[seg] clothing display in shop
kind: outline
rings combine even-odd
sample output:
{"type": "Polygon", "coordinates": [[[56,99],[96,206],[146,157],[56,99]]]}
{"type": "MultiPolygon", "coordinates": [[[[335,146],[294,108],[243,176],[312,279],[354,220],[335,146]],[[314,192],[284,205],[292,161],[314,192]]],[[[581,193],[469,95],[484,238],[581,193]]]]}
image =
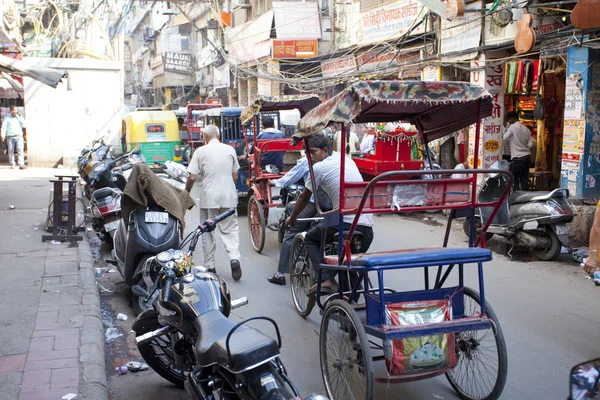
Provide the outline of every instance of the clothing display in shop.
{"type": "Polygon", "coordinates": [[[505,85],[505,92],[511,94],[523,93],[529,95],[534,88],[537,88],[538,82],[537,75],[539,71],[539,60],[534,61],[532,60],[522,60],[518,61],[512,61],[507,63],[505,85]]]}

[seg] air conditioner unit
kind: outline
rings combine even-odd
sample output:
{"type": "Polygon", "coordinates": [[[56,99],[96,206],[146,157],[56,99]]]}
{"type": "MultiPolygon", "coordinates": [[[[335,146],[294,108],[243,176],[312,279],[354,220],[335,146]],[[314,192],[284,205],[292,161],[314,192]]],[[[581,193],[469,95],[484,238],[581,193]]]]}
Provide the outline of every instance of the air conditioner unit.
{"type": "Polygon", "coordinates": [[[233,0],[233,8],[235,9],[239,9],[250,8],[251,6],[249,0],[233,0]]]}

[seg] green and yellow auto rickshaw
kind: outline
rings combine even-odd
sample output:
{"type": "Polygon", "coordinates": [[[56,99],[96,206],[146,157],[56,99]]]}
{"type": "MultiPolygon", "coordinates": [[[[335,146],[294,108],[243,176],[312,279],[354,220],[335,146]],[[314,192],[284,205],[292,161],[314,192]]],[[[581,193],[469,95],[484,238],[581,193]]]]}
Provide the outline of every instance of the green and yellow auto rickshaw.
{"type": "Polygon", "coordinates": [[[134,149],[139,149],[146,160],[146,164],[163,163],[166,161],[173,161],[181,163],[182,157],[181,141],[177,117],[173,111],[143,110],[128,113],[123,119],[122,126],[122,137],[124,140],[124,151],[130,151],[134,149]]]}

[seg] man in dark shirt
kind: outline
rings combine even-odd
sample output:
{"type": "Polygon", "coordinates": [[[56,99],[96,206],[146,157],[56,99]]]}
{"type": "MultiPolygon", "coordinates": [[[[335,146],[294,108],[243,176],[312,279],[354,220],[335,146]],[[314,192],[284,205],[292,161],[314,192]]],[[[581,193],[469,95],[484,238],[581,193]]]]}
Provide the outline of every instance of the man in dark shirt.
{"type": "MultiPolygon", "coordinates": [[[[267,116],[262,118],[263,131],[256,137],[257,140],[261,140],[280,139],[284,138],[283,133],[274,127],[274,121],[272,117],[267,116]]],[[[263,167],[270,164],[274,165],[281,171],[284,165],[283,160],[283,152],[263,152],[261,156],[260,163],[261,167],[263,167]]]]}

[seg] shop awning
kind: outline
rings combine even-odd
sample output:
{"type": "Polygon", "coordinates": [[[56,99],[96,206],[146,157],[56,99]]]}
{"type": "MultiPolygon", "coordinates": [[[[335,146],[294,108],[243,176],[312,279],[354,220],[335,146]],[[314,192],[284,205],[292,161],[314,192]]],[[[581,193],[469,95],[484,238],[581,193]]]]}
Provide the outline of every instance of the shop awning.
{"type": "Polygon", "coordinates": [[[340,93],[307,113],[298,123],[299,136],[311,135],[323,129],[332,122],[345,123],[387,122],[404,121],[410,122],[421,128],[428,142],[463,129],[492,114],[493,102],[492,96],[485,90],[479,86],[461,82],[383,81],[360,81],[350,86],[340,93]]]}
{"type": "Polygon", "coordinates": [[[41,66],[27,65],[23,61],[0,55],[0,71],[15,75],[25,76],[36,80],[51,87],[56,88],[59,82],[67,75],[67,71],[63,70],[59,70],[41,66]]]}

